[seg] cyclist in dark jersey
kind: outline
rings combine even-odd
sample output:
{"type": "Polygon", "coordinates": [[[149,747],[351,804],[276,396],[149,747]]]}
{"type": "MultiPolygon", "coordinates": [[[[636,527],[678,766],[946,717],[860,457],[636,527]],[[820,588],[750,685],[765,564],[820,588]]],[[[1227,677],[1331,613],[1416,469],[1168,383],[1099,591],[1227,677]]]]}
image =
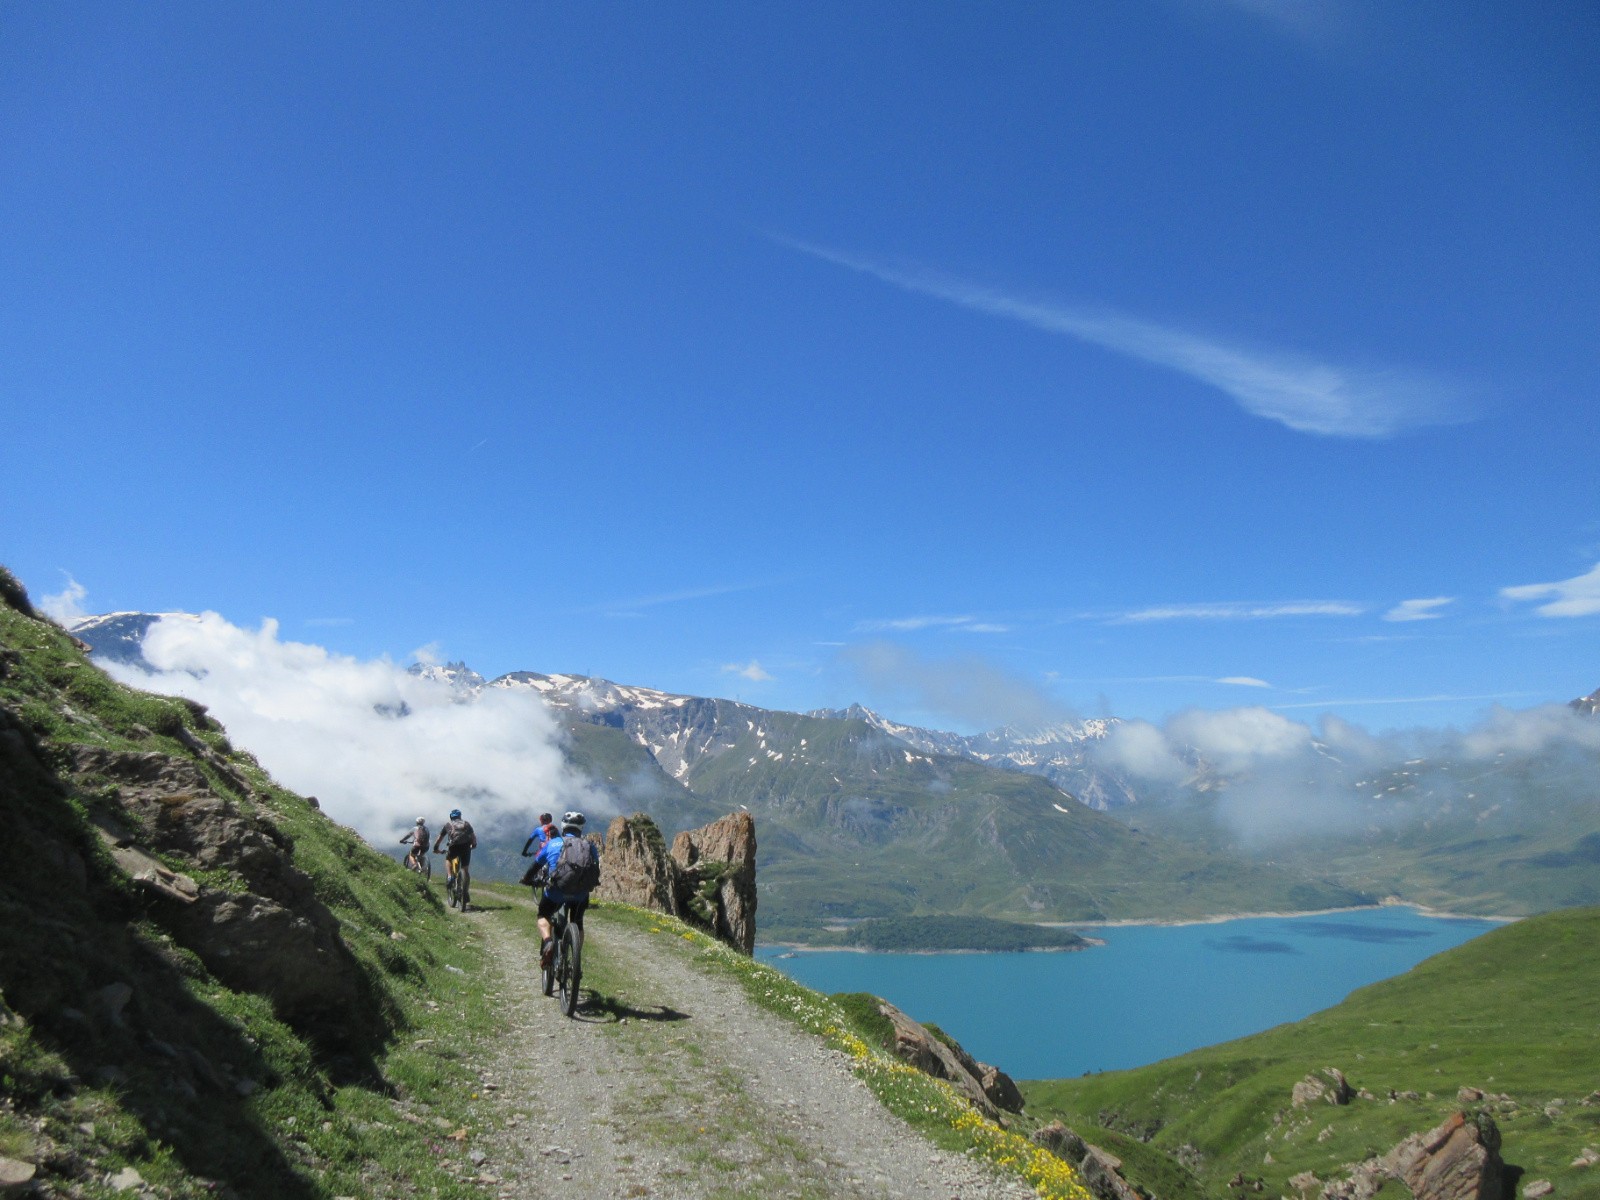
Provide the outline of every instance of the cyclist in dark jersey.
{"type": "Polygon", "coordinates": [[[477,840],[472,825],[462,817],[461,809],[453,809],[447,822],[441,829],[434,842],[433,853],[440,853],[440,844],[447,844],[446,858],[447,880],[453,879],[458,866],[466,866],[470,864],[471,851],[477,846],[477,840]]]}

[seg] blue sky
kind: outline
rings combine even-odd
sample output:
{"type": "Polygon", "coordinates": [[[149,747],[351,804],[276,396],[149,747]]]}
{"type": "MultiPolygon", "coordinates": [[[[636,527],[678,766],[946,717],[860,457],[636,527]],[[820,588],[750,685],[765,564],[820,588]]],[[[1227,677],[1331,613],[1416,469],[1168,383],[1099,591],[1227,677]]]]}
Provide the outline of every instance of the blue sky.
{"type": "Polygon", "coordinates": [[[41,596],[80,584],[86,609],[210,610],[358,657],[407,657],[424,644],[485,671],[569,671],[788,708],[874,701],[901,718],[973,727],[984,714],[939,712],[918,679],[862,675],[863,650],[885,643],[929,671],[991,671],[1072,711],[1160,718],[1186,708],[1265,704],[1308,722],[1327,710],[1374,727],[1470,722],[1489,705],[1562,700],[1600,686],[1600,444],[1600,14],[1588,3],[1399,6],[1326,0],[1131,0],[1123,5],[852,3],[796,5],[5,5],[0,8],[0,405],[0,557],[41,596]]]}

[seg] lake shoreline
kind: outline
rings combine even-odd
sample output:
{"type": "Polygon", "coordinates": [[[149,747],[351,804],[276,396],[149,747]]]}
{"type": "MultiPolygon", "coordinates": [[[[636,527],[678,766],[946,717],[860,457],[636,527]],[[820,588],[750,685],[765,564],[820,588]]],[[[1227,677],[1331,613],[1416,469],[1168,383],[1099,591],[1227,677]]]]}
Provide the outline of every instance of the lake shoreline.
{"type": "MultiPolygon", "coordinates": [[[[1381,902],[1373,904],[1313,910],[1245,912],[1181,918],[1135,918],[1097,921],[1015,922],[1053,929],[1173,928],[1220,924],[1240,920],[1263,919],[1289,919],[1376,911],[1392,908],[1408,909],[1431,919],[1493,922],[1507,924],[1524,919],[1516,916],[1469,914],[1438,910],[1416,903],[1381,902]]],[[[758,948],[781,949],[789,952],[928,955],[951,954],[1049,953],[1072,953],[1107,944],[1103,939],[1084,935],[1084,945],[1024,947],[1004,950],[989,950],[981,948],[893,950],[787,941],[760,942],[758,948]]]]}

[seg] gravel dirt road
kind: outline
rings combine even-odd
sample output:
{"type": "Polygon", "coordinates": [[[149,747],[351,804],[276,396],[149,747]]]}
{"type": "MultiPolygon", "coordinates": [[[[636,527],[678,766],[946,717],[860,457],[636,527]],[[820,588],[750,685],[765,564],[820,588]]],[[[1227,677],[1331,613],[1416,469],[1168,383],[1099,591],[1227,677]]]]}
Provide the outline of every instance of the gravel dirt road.
{"type": "Polygon", "coordinates": [[[484,1057],[482,1113],[489,1128],[475,1139],[483,1173],[496,1181],[501,1200],[543,1197],[583,1200],[626,1198],[778,1198],[869,1197],[875,1200],[1025,1200],[1035,1194],[1022,1183],[997,1177],[983,1164],[932,1145],[886,1110],[850,1070],[844,1056],[750,1002],[736,983],[701,972],[671,940],[592,917],[585,961],[605,983],[603,996],[586,992],[576,1020],[565,1018],[539,988],[536,947],[512,912],[482,912],[480,927],[499,976],[493,983],[511,1032],[484,1057]]]}

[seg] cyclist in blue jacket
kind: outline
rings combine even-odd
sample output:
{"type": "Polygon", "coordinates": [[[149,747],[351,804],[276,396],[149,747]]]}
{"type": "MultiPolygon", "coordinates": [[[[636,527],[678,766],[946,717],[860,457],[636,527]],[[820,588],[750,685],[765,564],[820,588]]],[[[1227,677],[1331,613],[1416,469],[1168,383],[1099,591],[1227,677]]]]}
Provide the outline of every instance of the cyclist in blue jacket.
{"type": "MultiPolygon", "coordinates": [[[[538,925],[541,936],[541,967],[547,967],[554,952],[551,919],[563,904],[569,905],[570,920],[582,930],[584,913],[589,903],[589,893],[569,894],[562,892],[550,882],[546,882],[538,909],[538,925]]],[[[548,839],[537,853],[536,869],[542,867],[542,873],[548,881],[553,876],[565,839],[570,836],[582,837],[585,818],[581,812],[568,812],[563,815],[560,832],[548,839]]]]}
{"type": "MultiPolygon", "coordinates": [[[[537,824],[526,840],[521,852],[522,857],[529,857],[535,855],[533,848],[537,844],[541,850],[550,839],[559,833],[549,812],[539,814],[537,824]]],[[[543,870],[542,859],[536,857],[519,882],[525,886],[540,886],[538,881],[543,870]]]]}

